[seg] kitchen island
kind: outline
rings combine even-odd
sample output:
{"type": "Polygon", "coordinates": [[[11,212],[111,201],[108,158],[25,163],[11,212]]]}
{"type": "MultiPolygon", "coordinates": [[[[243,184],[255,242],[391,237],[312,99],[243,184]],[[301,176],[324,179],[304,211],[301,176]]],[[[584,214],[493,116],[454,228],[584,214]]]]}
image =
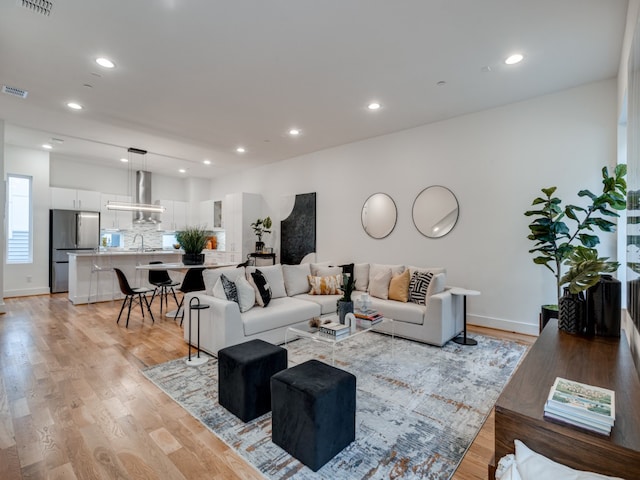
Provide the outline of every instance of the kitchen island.
{"type": "MultiPolygon", "coordinates": [[[[69,253],[69,300],[75,305],[88,303],[90,294],[90,302],[105,301],[123,298],[115,274],[109,269],[118,268],[124,272],[131,286],[144,286],[153,288],[148,282],[148,272],[135,269],[139,265],[144,265],[154,261],[160,261],[164,263],[173,263],[180,262],[182,257],[182,251],[170,250],[144,251],[116,251],[82,252],[69,253]],[[95,267],[107,269],[98,273],[92,273],[95,267]],[[91,284],[91,292],[88,290],[91,284]]],[[[170,271],[169,275],[177,281],[181,282],[183,275],[180,271],[170,271]]]]}

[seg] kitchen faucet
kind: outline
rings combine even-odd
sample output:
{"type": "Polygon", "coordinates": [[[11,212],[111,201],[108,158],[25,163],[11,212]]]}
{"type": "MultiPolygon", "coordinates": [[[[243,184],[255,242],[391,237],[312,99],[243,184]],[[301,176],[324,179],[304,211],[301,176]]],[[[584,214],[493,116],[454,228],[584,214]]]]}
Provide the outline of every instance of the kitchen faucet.
{"type": "Polygon", "coordinates": [[[144,238],[143,234],[138,233],[134,235],[133,239],[132,244],[135,244],[135,242],[138,236],[141,238],[141,245],[140,250],[143,251],[144,251],[144,238]]]}

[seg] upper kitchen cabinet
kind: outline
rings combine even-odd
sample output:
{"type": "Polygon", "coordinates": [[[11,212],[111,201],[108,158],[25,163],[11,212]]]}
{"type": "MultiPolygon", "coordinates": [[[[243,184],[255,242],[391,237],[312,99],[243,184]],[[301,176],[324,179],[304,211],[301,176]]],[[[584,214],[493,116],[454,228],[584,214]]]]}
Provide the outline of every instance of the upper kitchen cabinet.
{"type": "Polygon", "coordinates": [[[51,199],[51,209],[78,210],[93,211],[97,212],[101,210],[100,206],[101,198],[100,192],[54,187],[50,187],[51,199]]]}
{"type": "Polygon", "coordinates": [[[226,195],[222,206],[226,238],[225,243],[227,252],[233,252],[239,254],[240,261],[244,261],[248,254],[255,251],[255,242],[257,239],[250,225],[261,217],[262,209],[262,198],[260,194],[242,193],[231,194],[226,195]]]}
{"type": "Polygon", "coordinates": [[[158,216],[161,223],[162,230],[169,231],[174,231],[183,230],[188,224],[188,202],[169,200],[160,200],[156,202],[165,207],[165,211],[158,216]]]}
{"type": "Polygon", "coordinates": [[[126,196],[110,194],[101,194],[100,205],[100,210],[101,214],[100,223],[101,229],[106,230],[130,230],[133,226],[133,214],[131,211],[111,210],[107,209],[107,205],[109,201],[128,203],[132,201],[131,196],[126,196]]]}

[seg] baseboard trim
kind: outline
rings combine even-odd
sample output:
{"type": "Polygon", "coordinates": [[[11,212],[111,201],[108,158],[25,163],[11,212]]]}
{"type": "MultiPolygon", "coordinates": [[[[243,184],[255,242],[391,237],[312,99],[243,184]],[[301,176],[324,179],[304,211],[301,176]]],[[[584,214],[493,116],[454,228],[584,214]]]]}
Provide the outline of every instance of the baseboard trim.
{"type": "Polygon", "coordinates": [[[50,289],[47,287],[39,287],[31,289],[7,290],[4,291],[4,298],[16,297],[31,296],[37,295],[50,294],[50,289]]]}
{"type": "Polygon", "coordinates": [[[468,314],[467,317],[467,324],[472,325],[501,330],[535,336],[539,336],[539,325],[520,322],[504,319],[468,314]]]}

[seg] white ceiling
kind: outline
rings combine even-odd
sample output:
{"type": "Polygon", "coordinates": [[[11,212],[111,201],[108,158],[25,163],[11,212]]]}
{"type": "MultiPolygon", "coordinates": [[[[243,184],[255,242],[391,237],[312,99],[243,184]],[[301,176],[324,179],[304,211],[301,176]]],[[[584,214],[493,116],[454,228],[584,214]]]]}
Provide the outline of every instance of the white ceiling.
{"type": "Polygon", "coordinates": [[[119,160],[129,146],[148,150],[147,167],[152,171],[177,177],[179,167],[188,169],[186,176],[210,177],[513,102],[617,75],[628,0],[145,0],[54,0],[50,16],[41,15],[22,7],[22,0],[0,0],[0,83],[29,91],[26,100],[0,93],[0,118],[6,120],[6,143],[36,148],[55,137],[65,141],[54,145],[54,154],[125,168],[119,160]],[[109,56],[118,67],[108,71],[93,63],[97,56],[109,56]],[[525,54],[523,63],[507,67],[502,60],[515,51],[525,54]],[[73,100],[85,106],[81,112],[70,111],[65,104],[73,100]],[[373,113],[365,107],[372,99],[380,102],[383,108],[373,113]],[[287,130],[295,125],[303,131],[298,138],[288,137],[287,130]],[[234,153],[238,144],[247,148],[244,154],[234,153]],[[202,165],[204,159],[212,160],[213,166],[202,165]]]}

